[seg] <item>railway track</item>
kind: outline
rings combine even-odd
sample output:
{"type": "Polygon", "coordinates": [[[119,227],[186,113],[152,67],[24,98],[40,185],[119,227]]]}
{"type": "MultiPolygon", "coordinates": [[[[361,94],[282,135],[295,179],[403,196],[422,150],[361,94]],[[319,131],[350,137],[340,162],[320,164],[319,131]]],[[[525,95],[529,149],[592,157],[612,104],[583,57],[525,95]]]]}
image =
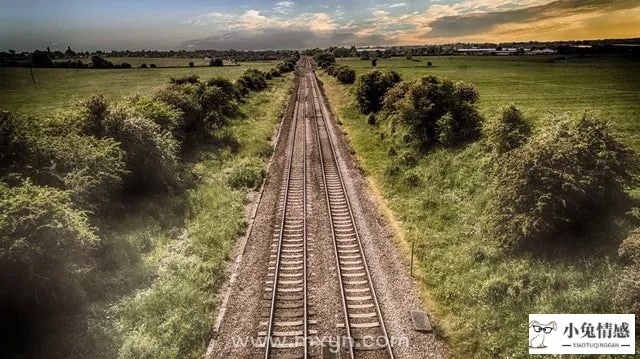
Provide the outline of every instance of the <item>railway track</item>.
{"type": "Polygon", "coordinates": [[[288,156],[285,179],[280,198],[280,222],[274,234],[270,257],[268,277],[265,290],[265,298],[269,303],[266,321],[260,324],[266,328],[261,334],[264,338],[264,358],[309,358],[309,310],[308,291],[307,204],[307,162],[306,139],[306,112],[304,101],[300,101],[308,91],[307,87],[299,86],[289,137],[288,156]]]}
{"type": "Polygon", "coordinates": [[[284,179],[279,201],[278,218],[271,247],[268,275],[265,290],[265,297],[267,310],[261,325],[260,336],[264,338],[264,358],[302,358],[321,357],[317,343],[312,343],[310,337],[318,333],[309,327],[316,322],[311,319],[308,279],[309,275],[308,260],[307,212],[308,162],[313,163],[308,157],[307,147],[312,143],[307,137],[307,123],[311,126],[309,133],[315,133],[327,211],[339,284],[344,324],[341,330],[344,334],[339,346],[339,358],[395,358],[392,350],[354,216],[338,161],[336,149],[328,128],[330,119],[316,78],[312,61],[304,56],[297,67],[299,84],[290,128],[284,179]]]}
{"type": "Polygon", "coordinates": [[[330,222],[342,299],[346,334],[348,345],[347,351],[350,358],[363,357],[384,357],[393,359],[394,355],[378,301],[360,237],[341,171],[338,164],[335,146],[328,129],[329,114],[324,104],[314,71],[311,69],[306,75],[311,86],[313,105],[313,114],[323,176],[323,184],[330,222]]]}

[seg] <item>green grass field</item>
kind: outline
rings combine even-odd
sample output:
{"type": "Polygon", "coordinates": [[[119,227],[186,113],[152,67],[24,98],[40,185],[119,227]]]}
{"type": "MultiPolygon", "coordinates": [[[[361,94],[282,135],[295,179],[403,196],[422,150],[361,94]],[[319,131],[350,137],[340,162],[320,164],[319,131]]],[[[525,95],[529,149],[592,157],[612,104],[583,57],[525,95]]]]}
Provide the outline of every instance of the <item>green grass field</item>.
{"type": "MultiPolygon", "coordinates": [[[[366,116],[359,113],[353,102],[353,86],[340,84],[322,72],[325,90],[363,170],[399,225],[398,237],[403,245],[415,242],[417,277],[424,289],[425,303],[434,315],[439,331],[448,341],[456,358],[527,358],[527,326],[529,313],[619,313],[612,301],[621,267],[617,255],[617,245],[629,229],[622,219],[599,218],[576,239],[579,248],[558,250],[547,254],[525,253],[510,255],[502,252],[497,244],[485,235],[484,212],[491,193],[490,187],[492,163],[481,141],[460,149],[436,149],[425,155],[406,173],[391,175],[384,173],[397,159],[388,155],[391,145],[381,129],[367,124],[366,116]],[[420,182],[405,181],[405,176],[418,177],[420,182]]],[[[435,57],[415,62],[402,59],[380,60],[377,68],[397,70],[406,80],[431,74],[474,83],[480,92],[480,111],[487,117],[502,104],[515,103],[537,126],[551,113],[589,110],[596,111],[603,119],[611,121],[620,137],[640,152],[640,80],[636,62],[608,58],[582,59],[552,64],[544,62],[544,58],[524,57],[435,57]],[[426,61],[433,61],[434,68],[426,68],[426,61]]],[[[353,67],[361,74],[371,68],[368,61],[349,59],[340,62],[353,67]]]]}
{"type": "MultiPolygon", "coordinates": [[[[194,74],[206,79],[215,76],[220,76],[231,79],[237,79],[247,68],[257,68],[261,70],[267,70],[273,68],[277,62],[242,62],[238,66],[216,67],[181,68],[113,69],[32,69],[37,83],[33,82],[28,68],[0,68],[0,99],[0,110],[29,114],[40,113],[67,108],[77,101],[99,92],[103,93],[110,100],[121,98],[133,93],[151,93],[155,89],[168,83],[170,77],[182,76],[194,74]]],[[[127,58],[133,65],[134,61],[144,62],[150,59],[127,58]]],[[[170,59],[182,61],[186,59],[170,59]]]]}
{"type": "MultiPolygon", "coordinates": [[[[616,129],[625,133],[625,139],[640,151],[640,70],[640,61],[618,57],[577,58],[547,64],[548,56],[507,57],[485,56],[457,56],[455,57],[417,57],[412,61],[402,58],[380,59],[376,67],[380,70],[394,70],[407,79],[433,75],[474,83],[480,94],[480,108],[485,114],[489,114],[503,104],[512,103],[522,109],[525,115],[533,120],[539,120],[552,113],[559,114],[568,111],[592,110],[616,125],[616,129]],[[431,67],[426,66],[429,61],[434,65],[431,67]]],[[[338,62],[356,69],[357,76],[372,69],[370,61],[355,59],[345,59],[338,62]]]]}

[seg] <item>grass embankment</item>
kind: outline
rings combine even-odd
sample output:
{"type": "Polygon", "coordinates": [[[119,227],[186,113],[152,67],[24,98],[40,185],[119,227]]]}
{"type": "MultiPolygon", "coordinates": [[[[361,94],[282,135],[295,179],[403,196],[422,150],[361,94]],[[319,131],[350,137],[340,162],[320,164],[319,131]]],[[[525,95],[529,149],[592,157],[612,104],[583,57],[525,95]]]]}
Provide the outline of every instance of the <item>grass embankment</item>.
{"type": "MultiPolygon", "coordinates": [[[[435,315],[443,334],[447,337],[456,356],[462,358],[527,357],[527,326],[529,313],[616,313],[612,298],[621,270],[616,251],[620,240],[630,229],[619,219],[597,221],[575,240],[579,248],[558,250],[554,253],[533,253],[507,254],[492,240],[483,234],[486,227],[483,219],[490,193],[492,163],[481,141],[460,149],[435,149],[419,159],[411,174],[387,175],[384,170],[394,165],[395,159],[387,154],[391,146],[378,128],[367,124],[367,118],[355,108],[352,86],[342,85],[325,74],[321,74],[325,90],[364,171],[391,210],[406,242],[415,242],[418,277],[429,297],[426,301],[435,315]],[[417,182],[403,180],[405,176],[421,179],[417,182]]],[[[538,124],[548,110],[558,113],[591,109],[612,122],[624,141],[638,150],[637,124],[631,120],[640,114],[638,74],[631,71],[633,63],[608,59],[579,59],[574,62],[549,64],[538,58],[432,58],[435,68],[426,68],[426,58],[417,63],[404,60],[380,60],[377,67],[397,70],[406,79],[432,74],[475,83],[480,93],[480,108],[487,117],[501,105],[514,102],[538,124]]],[[[360,75],[369,68],[369,62],[358,60],[341,61],[355,68],[360,75]]]]}
{"type": "MultiPolygon", "coordinates": [[[[54,69],[38,68],[33,70],[36,83],[33,82],[28,68],[0,68],[0,99],[0,109],[17,113],[33,114],[56,110],[70,107],[77,101],[88,97],[96,93],[102,93],[110,100],[116,100],[133,93],[149,94],[159,87],[167,83],[170,77],[178,77],[195,74],[204,79],[212,77],[223,77],[233,80],[238,78],[246,69],[253,68],[265,71],[271,69],[277,62],[241,62],[238,66],[216,67],[179,68],[87,69],[54,69]]],[[[129,58],[129,62],[133,64],[136,58],[129,58]]],[[[143,59],[149,65],[148,59],[143,59]]]]}
{"type": "Polygon", "coordinates": [[[105,232],[104,258],[111,258],[111,263],[105,263],[106,269],[93,277],[101,278],[104,297],[91,305],[81,320],[70,320],[71,333],[62,333],[49,339],[52,348],[59,348],[61,343],[66,343],[65,351],[71,351],[75,357],[114,358],[201,358],[211,337],[216,308],[215,298],[217,291],[226,279],[226,264],[230,250],[245,228],[244,211],[248,184],[265,176],[256,167],[264,164],[271,151],[270,140],[288,98],[292,83],[290,74],[270,81],[269,89],[251,94],[240,108],[242,116],[215,134],[216,144],[199,149],[191,164],[193,172],[198,179],[195,187],[180,195],[138,198],[129,205],[134,211],[112,221],[105,232]]]}

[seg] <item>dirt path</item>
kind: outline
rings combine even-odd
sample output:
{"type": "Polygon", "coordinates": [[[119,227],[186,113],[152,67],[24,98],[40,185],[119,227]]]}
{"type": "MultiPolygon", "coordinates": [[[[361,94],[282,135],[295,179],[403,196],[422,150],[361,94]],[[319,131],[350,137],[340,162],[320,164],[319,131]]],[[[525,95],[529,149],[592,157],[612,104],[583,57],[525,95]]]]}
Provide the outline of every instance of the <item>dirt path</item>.
{"type": "MultiPolygon", "coordinates": [[[[357,319],[350,320],[354,339],[360,327],[375,327],[378,333],[387,334],[392,344],[392,354],[397,358],[447,358],[448,354],[445,345],[432,334],[414,332],[410,310],[421,310],[417,292],[394,244],[392,236],[380,214],[376,203],[368,192],[365,180],[358,170],[315,77],[309,61],[302,59],[288,114],[284,117],[279,138],[252,230],[245,246],[241,243],[235,253],[240,254],[234,280],[219,331],[211,344],[206,358],[264,358],[265,347],[256,344],[264,339],[273,316],[272,298],[283,294],[271,295],[278,238],[281,228],[284,197],[292,157],[299,161],[303,152],[307,164],[306,181],[306,221],[307,235],[305,244],[308,252],[305,263],[308,269],[306,280],[308,309],[304,314],[309,324],[309,337],[324,339],[345,335],[345,301],[339,282],[341,277],[346,291],[367,292],[357,297],[350,296],[349,314],[357,319]],[[334,198],[330,181],[328,197],[325,192],[322,162],[327,170],[327,146],[332,141],[335,152],[333,171],[340,171],[343,181],[343,189],[352,210],[351,222],[358,230],[362,251],[356,261],[335,260],[339,252],[329,215],[329,209],[336,215],[334,207],[328,207],[329,198],[334,198]],[[378,319],[358,320],[364,316],[375,315],[375,311],[368,314],[351,314],[351,307],[373,307],[372,296],[379,304],[378,319]],[[368,268],[366,279],[349,282],[367,286],[350,288],[343,282],[350,277],[349,271],[364,271],[368,268]]],[[[384,346],[374,350],[354,352],[356,358],[387,358],[392,355],[384,346]]],[[[310,357],[321,358],[321,350],[311,342],[310,357]]],[[[285,333],[293,334],[302,328],[297,321],[286,322],[293,329],[285,333]]],[[[349,350],[342,350],[340,358],[349,358],[349,350]]],[[[298,348],[284,348],[282,354],[289,350],[299,355],[298,348]]],[[[271,357],[280,357],[279,350],[273,350],[271,357]]],[[[297,291],[298,287],[289,285],[288,290],[297,291]]]]}

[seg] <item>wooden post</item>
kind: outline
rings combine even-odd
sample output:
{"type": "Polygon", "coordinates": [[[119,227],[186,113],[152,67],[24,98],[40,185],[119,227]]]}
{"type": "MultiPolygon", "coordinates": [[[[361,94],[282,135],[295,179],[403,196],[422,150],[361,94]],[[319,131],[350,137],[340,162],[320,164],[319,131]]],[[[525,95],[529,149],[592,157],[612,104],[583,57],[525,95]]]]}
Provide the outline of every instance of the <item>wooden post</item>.
{"type": "Polygon", "coordinates": [[[411,256],[410,273],[410,274],[413,279],[413,270],[414,252],[414,246],[415,242],[413,241],[412,240],[411,249],[411,256]]]}
{"type": "Polygon", "coordinates": [[[30,69],[30,73],[33,83],[36,83],[33,71],[31,66],[28,68],[30,69]]]}

